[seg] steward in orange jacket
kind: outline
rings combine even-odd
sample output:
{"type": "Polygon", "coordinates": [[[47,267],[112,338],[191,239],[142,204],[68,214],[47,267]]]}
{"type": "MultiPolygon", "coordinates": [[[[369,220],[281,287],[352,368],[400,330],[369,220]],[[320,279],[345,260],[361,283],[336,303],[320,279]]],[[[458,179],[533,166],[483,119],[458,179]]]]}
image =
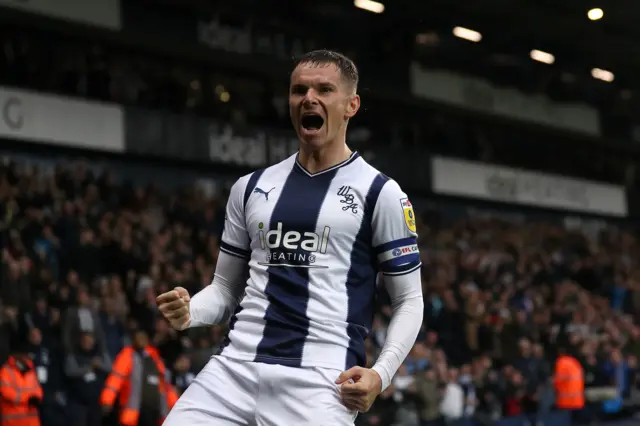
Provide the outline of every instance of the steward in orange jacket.
{"type": "Polygon", "coordinates": [[[16,354],[9,358],[0,370],[0,426],[40,426],[39,410],[43,397],[43,392],[37,378],[33,363],[26,355],[16,354]]]}
{"type": "Polygon", "coordinates": [[[585,407],[585,400],[584,387],[585,389],[583,368],[578,360],[566,354],[563,349],[559,349],[559,356],[556,361],[553,381],[556,395],[556,408],[564,410],[579,410],[585,407]]]}
{"type": "Polygon", "coordinates": [[[123,349],[117,356],[100,397],[100,402],[106,412],[110,411],[119,395],[119,402],[120,412],[119,417],[120,425],[125,426],[160,425],[178,399],[177,395],[171,386],[165,379],[165,366],[156,349],[149,346],[147,334],[142,331],[137,331],[134,336],[134,344],[123,349]]]}

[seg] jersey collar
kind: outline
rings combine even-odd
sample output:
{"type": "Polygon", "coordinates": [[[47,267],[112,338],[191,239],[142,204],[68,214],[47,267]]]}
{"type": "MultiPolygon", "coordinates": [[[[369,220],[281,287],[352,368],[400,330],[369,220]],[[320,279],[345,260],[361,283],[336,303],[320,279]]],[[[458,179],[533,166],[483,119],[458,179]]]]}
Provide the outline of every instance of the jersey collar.
{"type": "Polygon", "coordinates": [[[342,162],[335,165],[327,169],[322,170],[315,173],[311,173],[308,171],[299,163],[298,158],[299,154],[296,154],[295,167],[304,174],[310,177],[315,177],[323,174],[346,166],[350,164],[360,157],[359,153],[355,150],[347,159],[342,162]]]}

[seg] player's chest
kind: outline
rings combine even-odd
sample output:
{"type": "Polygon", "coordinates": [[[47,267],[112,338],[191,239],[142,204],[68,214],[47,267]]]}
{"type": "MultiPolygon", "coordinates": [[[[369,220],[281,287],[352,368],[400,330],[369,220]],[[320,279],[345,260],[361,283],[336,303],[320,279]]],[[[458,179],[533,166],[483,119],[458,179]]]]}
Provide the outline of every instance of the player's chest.
{"type": "Polygon", "coordinates": [[[354,236],[359,230],[364,218],[366,193],[356,185],[350,185],[348,181],[334,180],[328,185],[323,185],[323,182],[310,179],[308,181],[279,188],[275,182],[264,182],[252,192],[246,205],[245,216],[247,228],[252,239],[257,238],[260,232],[281,232],[282,241],[301,241],[317,238],[320,244],[329,237],[354,236]],[[263,195],[269,191],[268,196],[263,195]]]}

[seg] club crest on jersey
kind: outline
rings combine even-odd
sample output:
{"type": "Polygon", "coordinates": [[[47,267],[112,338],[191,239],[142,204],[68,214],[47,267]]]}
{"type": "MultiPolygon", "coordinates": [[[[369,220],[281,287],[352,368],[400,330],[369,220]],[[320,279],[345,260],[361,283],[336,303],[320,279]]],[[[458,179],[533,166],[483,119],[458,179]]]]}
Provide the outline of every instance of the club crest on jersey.
{"type": "Polygon", "coordinates": [[[415,214],[411,203],[408,198],[404,198],[400,200],[400,201],[404,216],[406,226],[412,233],[416,233],[416,223],[415,214]]]}
{"type": "Polygon", "coordinates": [[[259,224],[258,236],[261,249],[265,250],[269,250],[266,255],[266,262],[259,262],[259,264],[266,266],[290,266],[306,268],[326,268],[327,266],[316,265],[317,254],[326,254],[328,245],[329,236],[331,230],[329,226],[324,227],[322,234],[311,232],[300,232],[292,230],[283,232],[283,222],[277,222],[276,229],[270,230],[265,232],[263,223],[259,224]]]}
{"type": "Polygon", "coordinates": [[[354,214],[358,212],[358,205],[355,201],[355,196],[351,192],[352,188],[349,186],[343,186],[338,189],[337,195],[344,198],[339,202],[344,205],[341,210],[346,211],[350,210],[354,214]]]}

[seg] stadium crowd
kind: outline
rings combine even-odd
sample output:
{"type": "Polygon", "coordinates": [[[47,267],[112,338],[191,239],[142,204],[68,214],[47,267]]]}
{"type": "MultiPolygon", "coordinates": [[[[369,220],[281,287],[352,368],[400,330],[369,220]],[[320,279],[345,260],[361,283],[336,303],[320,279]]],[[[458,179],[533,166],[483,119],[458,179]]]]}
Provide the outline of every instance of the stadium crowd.
{"type": "MultiPolygon", "coordinates": [[[[110,169],[97,174],[85,162],[58,163],[53,174],[5,157],[0,168],[0,219],[2,262],[0,278],[0,354],[3,363],[14,351],[27,351],[32,359],[45,395],[39,409],[43,425],[95,426],[112,420],[99,402],[111,364],[136,331],[144,331],[166,365],[168,379],[178,393],[183,392],[224,339],[225,327],[200,328],[181,333],[173,331],[156,311],[155,295],[180,285],[192,294],[210,283],[215,268],[225,197],[212,198],[194,187],[168,191],[149,185],[125,181],[110,169]],[[76,376],[72,367],[81,359],[89,359],[91,376],[76,376]]],[[[553,373],[555,356],[563,349],[583,363],[586,387],[615,387],[617,397],[606,404],[588,404],[586,408],[590,420],[613,410],[638,387],[637,362],[640,355],[640,251],[635,234],[624,231],[604,231],[592,235],[543,222],[514,223],[497,218],[469,218],[453,221],[432,211],[419,221],[420,246],[424,264],[425,323],[417,343],[390,387],[379,398],[371,411],[358,417],[358,425],[436,425],[470,417],[484,426],[502,417],[541,413],[554,408],[553,373]]],[[[373,362],[383,342],[391,309],[382,293],[368,345],[368,362],[373,362]]]]}

